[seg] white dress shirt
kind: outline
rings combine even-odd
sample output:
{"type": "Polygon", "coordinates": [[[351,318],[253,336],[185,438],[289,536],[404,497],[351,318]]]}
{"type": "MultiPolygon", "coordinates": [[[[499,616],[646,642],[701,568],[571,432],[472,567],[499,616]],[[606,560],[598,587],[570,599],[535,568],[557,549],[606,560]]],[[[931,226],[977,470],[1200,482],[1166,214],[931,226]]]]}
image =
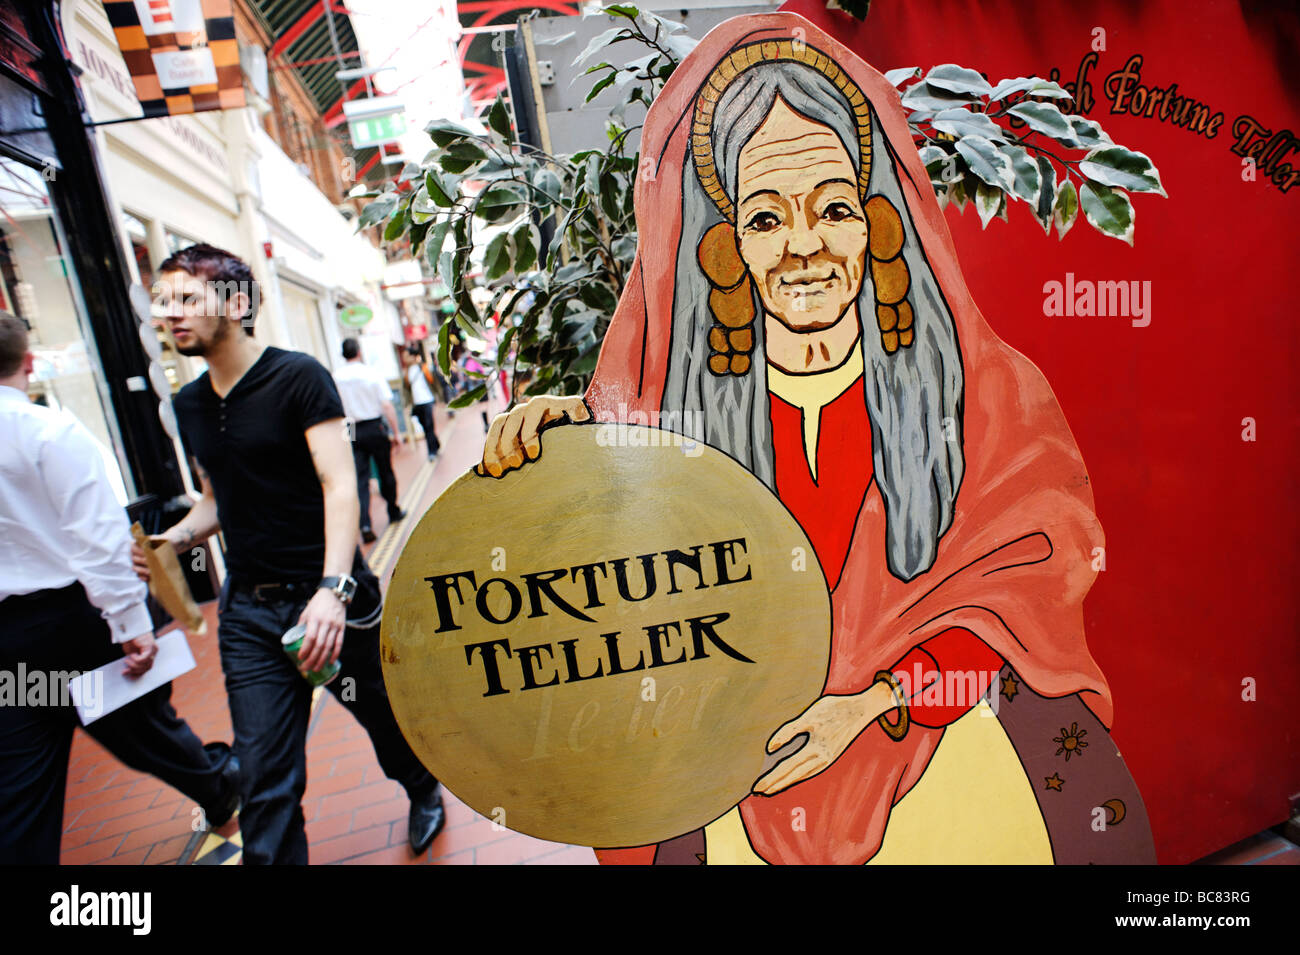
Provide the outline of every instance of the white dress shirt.
{"type": "Polygon", "coordinates": [[[412,404],[418,406],[434,402],[434,398],[422,368],[416,364],[411,364],[408,369],[407,375],[412,394],[412,404]]]}
{"type": "Polygon", "coordinates": [[[383,376],[359,360],[348,362],[334,374],[345,414],[357,422],[381,418],[385,404],[392,402],[392,391],[383,376]]]}
{"type": "Polygon", "coordinates": [[[0,599],[81,582],[91,603],[98,608],[111,629],[113,642],[122,643],[154,632],[145,602],[147,587],[133,571],[130,553],[131,539],[127,518],[109,483],[99,443],[75,417],[31,403],[24,391],[0,385],[0,599]]]}

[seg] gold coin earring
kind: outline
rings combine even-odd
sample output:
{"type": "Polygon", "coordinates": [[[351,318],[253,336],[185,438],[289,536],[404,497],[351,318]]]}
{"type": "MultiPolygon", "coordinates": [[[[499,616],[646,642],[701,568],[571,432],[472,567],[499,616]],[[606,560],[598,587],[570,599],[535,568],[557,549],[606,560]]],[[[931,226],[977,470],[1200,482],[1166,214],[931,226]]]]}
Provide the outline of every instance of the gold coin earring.
{"type": "Polygon", "coordinates": [[[712,226],[703,236],[697,248],[697,260],[711,287],[708,302],[714,321],[708,336],[710,351],[708,365],[710,372],[717,376],[746,374],[750,370],[754,338],[753,324],[756,317],[751,279],[740,255],[734,226],[728,221],[712,226]]]}
{"type": "Polygon", "coordinates": [[[901,254],[905,237],[900,213],[883,194],[870,197],[864,208],[869,223],[869,249],[871,260],[871,273],[875,292],[877,320],[883,349],[891,355],[901,347],[910,347],[914,340],[913,311],[908,299],[910,288],[909,268],[901,254]]]}

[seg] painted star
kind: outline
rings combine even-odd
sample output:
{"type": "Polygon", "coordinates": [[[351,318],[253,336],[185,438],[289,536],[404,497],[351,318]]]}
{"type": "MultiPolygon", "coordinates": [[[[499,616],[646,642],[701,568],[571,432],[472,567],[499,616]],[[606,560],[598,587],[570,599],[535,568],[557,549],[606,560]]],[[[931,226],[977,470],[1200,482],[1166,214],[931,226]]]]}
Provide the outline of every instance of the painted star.
{"type": "Polygon", "coordinates": [[[1054,773],[1049,777],[1045,777],[1046,787],[1047,790],[1062,791],[1064,779],[1060,777],[1058,773],[1054,773]]]}
{"type": "Polygon", "coordinates": [[[1009,675],[1001,679],[1001,693],[1008,701],[1013,700],[1019,691],[1019,685],[1014,675],[1009,675]]]}

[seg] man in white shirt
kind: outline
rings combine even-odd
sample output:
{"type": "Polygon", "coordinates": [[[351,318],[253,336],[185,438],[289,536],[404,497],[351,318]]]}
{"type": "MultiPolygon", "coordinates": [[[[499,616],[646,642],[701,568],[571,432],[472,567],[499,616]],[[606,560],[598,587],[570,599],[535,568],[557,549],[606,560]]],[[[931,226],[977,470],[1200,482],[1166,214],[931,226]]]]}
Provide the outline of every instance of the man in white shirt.
{"type": "Polygon", "coordinates": [[[400,432],[389,385],[380,374],[362,361],[358,341],[347,338],[342,344],[342,353],[348,364],[333,374],[345,412],[352,423],[354,461],[357,473],[362,538],[368,543],[376,540],[370,518],[370,477],[372,459],[379,477],[380,493],[386,502],[390,524],[405,517],[398,504],[396,479],[392,469],[390,447],[400,447],[400,432]],[[384,432],[384,418],[388,421],[389,433],[384,432]]]}
{"type": "Polygon", "coordinates": [[[428,460],[433,461],[440,451],[440,443],[435,431],[434,418],[434,406],[435,398],[429,381],[426,377],[425,370],[418,345],[411,344],[403,355],[407,369],[406,374],[412,397],[412,409],[420,422],[425,435],[428,460]]]}
{"type": "MultiPolygon", "coordinates": [[[[26,389],[33,367],[25,321],[0,311],[0,863],[58,864],[68,760],[77,714],[63,690],[67,676],[123,658],[125,673],[139,676],[150,669],[157,651],[144,586],[132,568],[128,522],[107,478],[100,445],[75,418],[29,402],[26,389]],[[23,692],[34,677],[59,692],[38,697],[23,692]]],[[[239,767],[227,743],[203,745],[170,705],[170,683],[87,725],[89,734],[130,767],[154,774],[198,802],[211,825],[222,825],[238,807],[239,767]]]]}

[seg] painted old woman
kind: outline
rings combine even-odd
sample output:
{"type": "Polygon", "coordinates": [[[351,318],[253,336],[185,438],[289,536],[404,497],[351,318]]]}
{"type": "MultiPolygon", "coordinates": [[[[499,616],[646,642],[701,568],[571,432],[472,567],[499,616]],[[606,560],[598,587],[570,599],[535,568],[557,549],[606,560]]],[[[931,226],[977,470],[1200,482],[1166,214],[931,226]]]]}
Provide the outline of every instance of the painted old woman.
{"type": "Polygon", "coordinates": [[[1082,606],[1103,541],[1083,461],[1042,373],[992,333],[966,290],[947,231],[892,86],[851,52],[797,15],[775,14],[729,21],[711,32],[679,67],[647,117],[641,154],[654,172],[637,183],[638,255],[586,398],[537,398],[494,421],[482,468],[495,477],[540,455],[542,428],[555,422],[640,416],[699,425],[695,436],[730,455],[775,492],[807,532],[831,589],[834,621],[829,672],[822,697],[795,720],[774,729],[770,752],[804,736],[807,742],[756,780],[752,795],[703,830],[658,846],[603,851],[601,861],[814,862],[1153,862],[1150,834],[1139,795],[1108,735],[1111,694],[1084,641],[1082,606]]]}

